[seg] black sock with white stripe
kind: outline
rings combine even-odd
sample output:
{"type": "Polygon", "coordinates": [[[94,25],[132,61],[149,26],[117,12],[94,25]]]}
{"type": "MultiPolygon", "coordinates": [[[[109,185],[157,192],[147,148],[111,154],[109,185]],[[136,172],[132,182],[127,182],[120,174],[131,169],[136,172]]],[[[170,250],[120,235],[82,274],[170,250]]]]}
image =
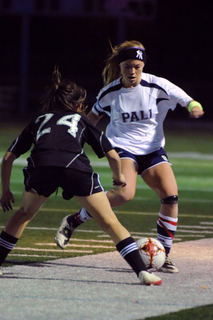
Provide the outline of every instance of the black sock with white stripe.
{"type": "Polygon", "coordinates": [[[147,269],[141,257],[136,243],[132,237],[129,237],[119,242],[116,246],[117,249],[121,255],[127,262],[132,268],[133,270],[137,275],[138,276],[140,272],[140,271],[144,270],[146,271],[147,269]]]}
{"type": "Polygon", "coordinates": [[[0,267],[5,260],[10,251],[14,248],[18,240],[18,238],[16,238],[10,235],[4,231],[2,231],[0,235],[0,267]]]}

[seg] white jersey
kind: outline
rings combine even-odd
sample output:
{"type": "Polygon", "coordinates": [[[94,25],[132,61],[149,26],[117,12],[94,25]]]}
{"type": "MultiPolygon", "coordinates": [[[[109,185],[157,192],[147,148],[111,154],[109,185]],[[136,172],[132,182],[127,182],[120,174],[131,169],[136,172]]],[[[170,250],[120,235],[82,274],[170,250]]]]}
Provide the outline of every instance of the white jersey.
{"type": "Polygon", "coordinates": [[[123,88],[120,78],[112,82],[101,90],[97,96],[97,100],[92,109],[93,114],[100,116],[106,113],[110,118],[110,122],[107,127],[106,134],[113,147],[120,147],[134,154],[141,155],[148,154],[157,150],[165,145],[165,140],[163,128],[163,122],[169,109],[174,110],[178,104],[185,108],[189,103],[193,99],[177,86],[165,79],[150,74],[142,73],[142,80],[138,86],[131,88],[123,88]]]}

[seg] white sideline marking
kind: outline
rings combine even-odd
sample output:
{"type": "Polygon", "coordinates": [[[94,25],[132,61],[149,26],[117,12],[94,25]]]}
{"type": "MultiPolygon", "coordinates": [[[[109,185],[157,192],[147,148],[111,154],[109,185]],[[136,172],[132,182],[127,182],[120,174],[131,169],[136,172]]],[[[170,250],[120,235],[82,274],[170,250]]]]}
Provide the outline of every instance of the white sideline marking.
{"type": "MultiPolygon", "coordinates": [[[[81,242],[88,242],[103,243],[110,243],[114,244],[112,240],[101,240],[87,239],[72,238],[71,237],[72,241],[81,242]]],[[[39,245],[41,243],[35,243],[39,245]]],[[[54,243],[53,243],[54,245],[56,244],[54,243]]]]}
{"type": "MultiPolygon", "coordinates": [[[[196,238],[205,238],[205,236],[204,235],[196,234],[196,238]]],[[[195,235],[191,234],[193,235],[184,235],[184,237],[195,237],[195,235]]],[[[176,235],[175,234],[174,241],[176,239],[176,235]]],[[[177,229],[176,234],[178,234],[178,230],[177,229]]],[[[179,234],[179,236],[180,236],[180,235],[179,234]]]]}
{"type": "MultiPolygon", "coordinates": [[[[196,234],[197,237],[197,232],[199,231],[195,230],[195,231],[192,230],[188,231],[190,230],[177,229],[177,232],[185,233],[189,233],[196,234]]],[[[202,231],[202,233],[209,234],[213,234],[213,232],[211,231],[202,231]]]]}
{"type": "Polygon", "coordinates": [[[61,252],[72,253],[74,252],[79,253],[93,253],[93,251],[91,250],[86,251],[80,250],[63,250],[59,249],[61,250],[53,249],[44,249],[30,248],[26,248],[14,247],[13,251],[14,250],[18,250],[29,251],[40,251],[55,252],[59,252],[63,253],[61,252]]]}
{"type": "MultiPolygon", "coordinates": [[[[88,248],[86,247],[91,248],[108,248],[112,249],[115,247],[113,246],[96,245],[92,245],[78,244],[80,245],[76,244],[69,244],[66,246],[73,247],[79,247],[88,248]]],[[[54,243],[35,243],[35,245],[46,246],[44,245],[49,246],[53,246],[56,244],[54,243]]]]}
{"type": "Polygon", "coordinates": [[[213,229],[213,227],[209,226],[196,226],[190,225],[192,226],[186,225],[178,225],[178,229],[180,226],[180,228],[184,228],[188,229],[186,228],[200,229],[206,229],[204,230],[209,229],[213,229]]]}
{"type": "MultiPolygon", "coordinates": [[[[40,227],[27,227],[24,229],[35,230],[49,230],[47,231],[51,230],[55,231],[59,229],[58,228],[54,228],[40,227]]],[[[89,233],[104,233],[103,231],[95,230],[96,231],[92,230],[78,230],[78,232],[89,233]]],[[[4,228],[4,226],[0,226],[0,228],[4,228]]]]}
{"type": "Polygon", "coordinates": [[[54,256],[48,255],[35,255],[21,254],[11,254],[10,252],[10,256],[14,256],[27,257],[36,257],[41,258],[39,257],[50,258],[61,258],[59,256],[55,256],[54,254],[54,256]]]}
{"type": "Polygon", "coordinates": [[[213,155],[211,154],[204,154],[197,152],[167,152],[167,153],[170,159],[171,157],[174,158],[183,158],[192,159],[196,159],[201,160],[199,159],[209,160],[213,160],[213,155]]]}
{"type": "MultiPolygon", "coordinates": [[[[201,160],[199,159],[208,160],[213,160],[213,155],[211,154],[204,154],[197,152],[170,152],[168,151],[167,153],[170,159],[171,158],[183,158],[192,159],[196,159],[201,160]]],[[[109,165],[107,161],[90,161],[92,166],[101,167],[109,167],[109,165]]],[[[22,158],[19,158],[15,160],[14,164],[19,165],[27,165],[27,163],[26,159],[22,158]]],[[[0,158],[0,163],[2,160],[2,158],[0,158]]]]}
{"type": "MultiPolygon", "coordinates": [[[[131,236],[135,237],[137,236],[135,235],[148,237],[153,236],[157,236],[155,231],[155,233],[152,233],[148,232],[150,233],[145,232],[147,233],[139,232],[132,232],[130,231],[131,236]]],[[[99,235],[96,237],[101,238],[110,238],[110,236],[106,234],[102,234],[104,235],[99,235]]],[[[101,241],[100,239],[99,241],[101,241]]]]}
{"type": "Polygon", "coordinates": [[[200,222],[200,224],[203,224],[206,225],[204,224],[209,225],[213,225],[213,222],[200,222]]]}
{"type": "MultiPolygon", "coordinates": [[[[213,155],[211,154],[204,154],[196,152],[167,152],[169,158],[176,158],[191,159],[195,159],[200,160],[200,159],[204,160],[208,160],[212,161],[213,159],[213,155]]],[[[91,165],[97,167],[109,167],[109,165],[107,161],[91,161],[91,165]]],[[[27,160],[23,158],[19,158],[15,160],[14,163],[16,165],[26,166],[27,164],[27,160]]],[[[0,163],[2,162],[2,158],[0,158],[0,163]]]]}
{"type": "MultiPolygon", "coordinates": [[[[192,199],[186,198],[180,198],[181,201],[190,202],[196,202],[209,203],[213,202],[213,200],[209,199],[200,199],[190,198],[192,199]]],[[[212,188],[204,189],[203,187],[201,191],[199,187],[197,188],[189,188],[181,187],[181,190],[186,191],[197,191],[208,192],[212,192],[213,190],[212,188]]],[[[149,200],[151,199],[148,197],[135,196],[134,199],[135,200],[139,201],[144,200],[142,201],[149,200]]],[[[149,186],[137,184],[137,189],[144,190],[150,190],[149,186]]],[[[14,191],[13,194],[15,195],[19,195],[23,193],[22,191],[14,191]]],[[[19,184],[20,182],[20,180],[18,180],[12,179],[11,182],[19,184]]],[[[60,209],[60,213],[61,212],[73,211],[71,208],[70,210],[64,209],[60,209]]],[[[113,186],[110,184],[105,184],[105,190],[106,188],[110,188],[113,186]]],[[[41,210],[48,211],[49,209],[42,208],[41,210]]],[[[52,211],[59,211],[59,210],[56,209],[52,209],[52,211]]],[[[76,213],[76,210],[75,211],[76,213]]]]}

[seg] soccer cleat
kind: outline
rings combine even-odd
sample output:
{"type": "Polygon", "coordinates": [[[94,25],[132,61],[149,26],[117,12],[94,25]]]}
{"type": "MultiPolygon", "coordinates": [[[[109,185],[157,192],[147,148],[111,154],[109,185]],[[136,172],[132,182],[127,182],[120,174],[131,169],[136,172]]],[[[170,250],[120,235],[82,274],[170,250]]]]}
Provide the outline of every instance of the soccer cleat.
{"type": "Polygon", "coordinates": [[[4,268],[0,267],[0,276],[4,275],[3,274],[3,269],[4,268]]]}
{"type": "Polygon", "coordinates": [[[166,273],[177,273],[179,272],[178,268],[174,266],[174,265],[168,257],[166,257],[165,262],[163,265],[158,271],[166,273]]]}
{"type": "Polygon", "coordinates": [[[160,285],[162,282],[162,280],[157,276],[152,273],[150,273],[147,271],[141,271],[139,274],[140,283],[143,285],[160,285]]]}
{"type": "Polygon", "coordinates": [[[72,220],[69,224],[67,220],[68,217],[71,218],[69,217],[71,216],[67,216],[63,218],[55,236],[55,241],[57,245],[58,246],[62,249],[65,249],[71,237],[75,230],[75,229],[73,226],[72,220]]]}

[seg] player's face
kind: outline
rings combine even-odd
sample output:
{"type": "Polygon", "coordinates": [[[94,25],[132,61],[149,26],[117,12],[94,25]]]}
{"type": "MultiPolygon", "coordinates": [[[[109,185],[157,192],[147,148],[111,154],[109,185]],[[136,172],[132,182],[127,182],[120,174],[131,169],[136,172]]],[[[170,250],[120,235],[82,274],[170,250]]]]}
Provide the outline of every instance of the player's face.
{"type": "Polygon", "coordinates": [[[141,81],[142,73],[144,66],[144,62],[139,60],[134,60],[130,59],[122,62],[120,64],[122,78],[122,82],[124,87],[129,88],[137,86],[140,82],[141,81]]]}

